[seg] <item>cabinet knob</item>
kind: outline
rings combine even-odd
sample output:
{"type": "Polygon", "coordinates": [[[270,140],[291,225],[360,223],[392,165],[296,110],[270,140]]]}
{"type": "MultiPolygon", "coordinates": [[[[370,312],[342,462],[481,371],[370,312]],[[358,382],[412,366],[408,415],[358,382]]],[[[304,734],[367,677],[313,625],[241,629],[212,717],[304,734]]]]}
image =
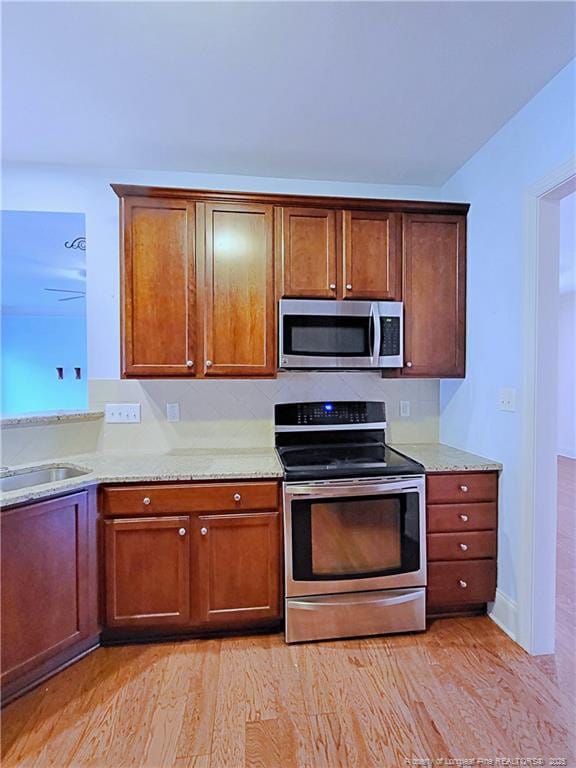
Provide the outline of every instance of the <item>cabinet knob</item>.
{"type": "Polygon", "coordinates": [[[409,368],[411,368],[413,364],[412,363],[411,361],[407,361],[406,363],[406,367],[409,368]]]}
{"type": "Polygon", "coordinates": [[[346,288],[347,290],[351,290],[352,289],[352,285],[350,284],[346,284],[346,288]]]}
{"type": "Polygon", "coordinates": [[[189,368],[192,368],[194,364],[193,361],[194,360],[189,360],[186,362],[186,366],[189,368]]]}
{"type": "Polygon", "coordinates": [[[336,284],[332,283],[328,285],[331,290],[335,290],[336,288],[336,284]]]}
{"type": "Polygon", "coordinates": [[[241,499],[241,494],[239,493],[235,493],[233,496],[234,500],[237,502],[239,502],[241,499]]]}
{"type": "Polygon", "coordinates": [[[461,491],[465,493],[467,493],[469,489],[467,485],[461,485],[460,488],[461,491]]]}
{"type": "Polygon", "coordinates": [[[459,586],[464,589],[465,588],[467,588],[467,582],[463,580],[459,580],[459,586]]]}
{"type": "Polygon", "coordinates": [[[206,527],[202,527],[200,530],[200,534],[203,536],[206,536],[208,532],[208,530],[206,527]]]}
{"type": "Polygon", "coordinates": [[[212,362],[211,360],[206,360],[206,367],[211,367],[213,363],[212,362]]]}
{"type": "Polygon", "coordinates": [[[468,545],[464,544],[465,543],[460,543],[459,545],[461,550],[463,551],[467,551],[468,549],[468,545]]]}
{"type": "Polygon", "coordinates": [[[460,514],[459,516],[462,521],[464,522],[468,522],[469,518],[468,515],[464,514],[460,514]]]}
{"type": "Polygon", "coordinates": [[[146,505],[150,505],[151,501],[150,497],[144,497],[143,500],[143,504],[146,505]]]}
{"type": "Polygon", "coordinates": [[[186,535],[186,529],[182,527],[181,526],[178,531],[179,536],[183,537],[184,536],[186,535]]]}

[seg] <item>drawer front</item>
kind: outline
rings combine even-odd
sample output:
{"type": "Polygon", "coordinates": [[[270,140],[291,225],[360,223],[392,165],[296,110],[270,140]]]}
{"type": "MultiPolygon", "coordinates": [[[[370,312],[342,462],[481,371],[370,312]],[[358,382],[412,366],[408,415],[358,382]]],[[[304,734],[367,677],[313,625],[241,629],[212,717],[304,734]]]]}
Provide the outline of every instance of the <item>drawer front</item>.
{"type": "Polygon", "coordinates": [[[269,510],[278,508],[278,484],[274,482],[239,482],[195,485],[182,484],[166,485],[143,484],[138,486],[105,488],[101,489],[100,506],[101,512],[108,516],[132,516],[202,512],[236,512],[246,510],[269,510]]]}
{"type": "Polygon", "coordinates": [[[496,558],[496,531],[478,531],[476,532],[450,533],[441,533],[427,534],[427,554],[429,562],[438,561],[471,560],[486,558],[496,558]]]}
{"type": "Polygon", "coordinates": [[[436,533],[481,530],[494,530],[497,526],[497,503],[476,503],[472,504],[427,505],[427,533],[436,533]]]}
{"type": "Polygon", "coordinates": [[[484,501],[496,501],[498,494],[498,475],[494,472],[479,472],[477,473],[457,473],[435,474],[427,475],[426,498],[428,504],[445,503],[464,503],[484,501]]]}
{"type": "Polygon", "coordinates": [[[484,603],[494,600],[496,585],[496,560],[478,560],[474,561],[430,563],[428,567],[427,604],[429,608],[462,604],[484,603]]]}

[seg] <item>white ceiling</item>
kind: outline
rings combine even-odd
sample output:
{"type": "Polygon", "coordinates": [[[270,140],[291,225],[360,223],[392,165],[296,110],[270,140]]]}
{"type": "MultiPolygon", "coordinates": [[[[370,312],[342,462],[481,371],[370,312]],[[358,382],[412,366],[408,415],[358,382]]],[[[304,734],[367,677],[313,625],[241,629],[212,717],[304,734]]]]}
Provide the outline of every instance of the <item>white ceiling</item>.
{"type": "Polygon", "coordinates": [[[201,3],[135,2],[53,3],[3,2],[3,81],[4,158],[16,162],[39,162],[305,178],[434,185],[444,182],[575,55],[573,2],[265,2],[201,3]]]}
{"type": "Polygon", "coordinates": [[[86,290],[86,253],[81,248],[64,245],[80,245],[77,239],[85,236],[85,214],[73,213],[14,211],[1,211],[2,279],[2,314],[35,315],[60,315],[82,317],[86,311],[85,297],[81,295],[86,290]]]}

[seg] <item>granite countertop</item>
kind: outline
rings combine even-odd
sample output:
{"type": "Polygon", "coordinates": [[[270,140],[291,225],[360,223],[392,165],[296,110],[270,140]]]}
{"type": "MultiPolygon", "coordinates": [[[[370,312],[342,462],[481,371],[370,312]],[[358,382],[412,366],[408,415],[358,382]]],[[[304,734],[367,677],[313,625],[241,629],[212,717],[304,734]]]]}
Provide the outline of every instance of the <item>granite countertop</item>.
{"type": "Polygon", "coordinates": [[[0,418],[0,427],[22,426],[43,425],[67,422],[86,421],[94,421],[104,418],[104,411],[100,410],[79,410],[75,411],[67,410],[61,410],[59,411],[50,411],[24,414],[0,418]]]}
{"type": "Polygon", "coordinates": [[[231,451],[177,451],[162,454],[144,451],[105,451],[67,456],[52,460],[9,467],[10,473],[33,468],[48,468],[56,466],[66,466],[87,470],[87,475],[6,492],[0,494],[0,508],[32,501],[102,483],[130,483],[134,482],[231,480],[246,479],[281,478],[284,473],[274,448],[262,448],[231,451]]]}
{"type": "MultiPolygon", "coordinates": [[[[104,451],[65,456],[49,461],[11,466],[9,474],[23,470],[67,466],[85,470],[87,474],[77,477],[0,493],[0,508],[41,499],[101,483],[126,483],[139,482],[233,480],[248,479],[282,478],[283,473],[282,466],[273,447],[230,451],[175,450],[169,453],[158,453],[143,451],[104,451]]],[[[497,462],[438,443],[421,444],[395,444],[391,446],[423,464],[427,472],[466,471],[499,471],[503,466],[497,462]]]]}
{"type": "Polygon", "coordinates": [[[470,471],[502,471],[502,465],[498,462],[440,443],[424,443],[420,444],[394,444],[390,446],[422,464],[427,472],[470,471]]]}

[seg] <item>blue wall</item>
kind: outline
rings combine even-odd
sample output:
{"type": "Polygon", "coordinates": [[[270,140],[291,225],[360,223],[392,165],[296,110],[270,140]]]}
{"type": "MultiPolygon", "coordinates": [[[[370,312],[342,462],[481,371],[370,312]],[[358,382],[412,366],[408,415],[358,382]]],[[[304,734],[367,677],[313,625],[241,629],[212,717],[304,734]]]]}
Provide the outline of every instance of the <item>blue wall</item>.
{"type": "Polygon", "coordinates": [[[2,414],[6,416],[38,411],[87,409],[86,350],[86,318],[82,317],[3,315],[2,320],[2,414]],[[64,380],[57,380],[56,366],[64,367],[64,380]],[[75,380],[74,374],[74,366],[82,368],[82,380],[75,380]]]}

